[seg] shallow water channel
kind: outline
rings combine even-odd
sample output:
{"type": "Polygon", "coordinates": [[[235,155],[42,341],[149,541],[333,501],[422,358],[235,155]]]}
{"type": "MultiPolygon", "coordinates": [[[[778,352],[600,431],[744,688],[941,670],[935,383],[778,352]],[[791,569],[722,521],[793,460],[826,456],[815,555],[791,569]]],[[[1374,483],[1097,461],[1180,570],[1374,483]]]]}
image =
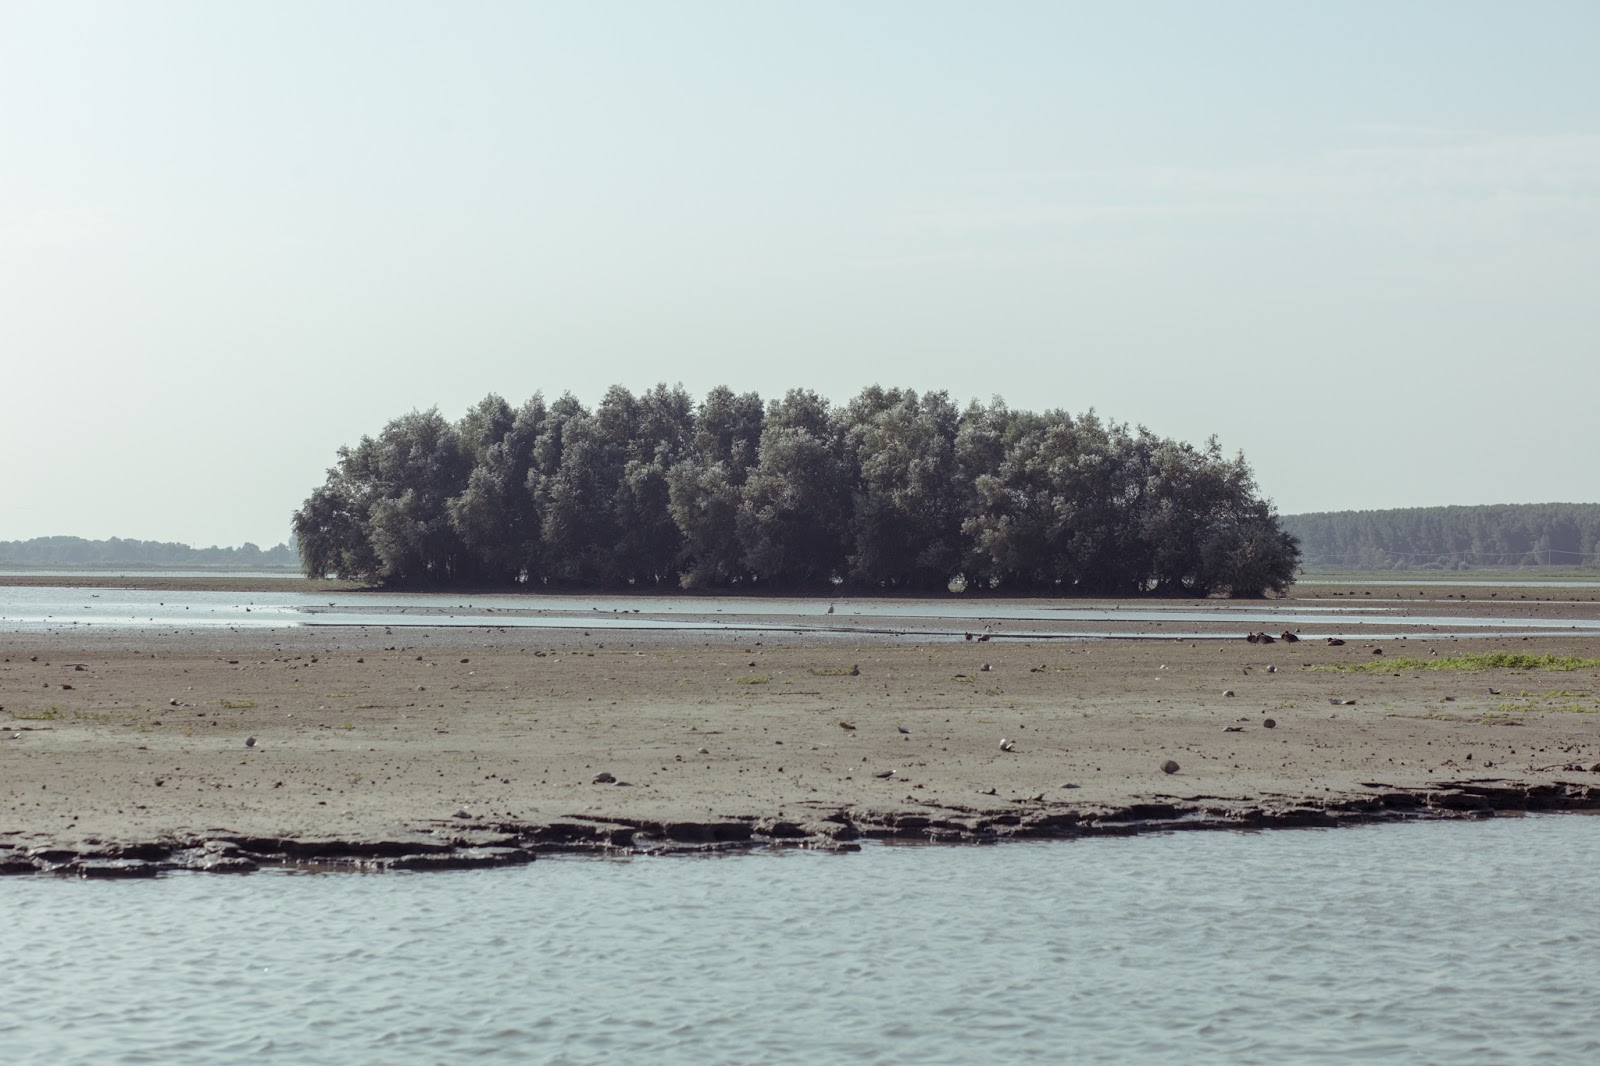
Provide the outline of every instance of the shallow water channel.
{"type": "Polygon", "coordinates": [[[1375,639],[1430,627],[1443,636],[1507,636],[1563,633],[1600,635],[1600,618],[1559,618],[1507,615],[1416,614],[1419,604],[1384,601],[1344,605],[1297,600],[1166,604],[1160,602],[1084,603],[1056,600],[826,600],[799,598],[537,595],[463,596],[450,594],[157,591],[140,589],[0,586],[0,632],[63,632],[77,627],[159,630],[297,627],[442,627],[806,634],[820,639],[913,634],[919,638],[960,638],[989,629],[994,639],[1082,639],[1102,637],[1232,638],[1249,629],[1295,629],[1309,640],[1336,635],[1375,639]]]}

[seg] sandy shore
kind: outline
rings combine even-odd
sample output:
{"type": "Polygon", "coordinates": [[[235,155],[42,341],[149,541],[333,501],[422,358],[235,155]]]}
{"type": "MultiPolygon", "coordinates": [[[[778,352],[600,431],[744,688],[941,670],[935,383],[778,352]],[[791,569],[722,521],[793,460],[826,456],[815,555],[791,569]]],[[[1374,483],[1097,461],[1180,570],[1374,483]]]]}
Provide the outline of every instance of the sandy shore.
{"type": "MultiPolygon", "coordinates": [[[[557,848],[664,850],[791,844],[844,847],[868,837],[974,841],[1180,828],[1321,825],[1388,817],[1480,815],[1542,809],[1600,809],[1600,670],[1428,670],[1389,664],[1489,651],[1597,657],[1600,639],[1571,635],[1453,642],[1431,639],[1424,626],[1403,641],[1255,645],[1238,640],[993,641],[781,638],[564,631],[318,629],[150,634],[3,635],[0,644],[0,871],[132,875],[174,868],[244,870],[285,860],[412,868],[518,862],[557,848]]],[[[1521,609],[1554,617],[1594,617],[1589,604],[1533,602],[1521,609]]]]}

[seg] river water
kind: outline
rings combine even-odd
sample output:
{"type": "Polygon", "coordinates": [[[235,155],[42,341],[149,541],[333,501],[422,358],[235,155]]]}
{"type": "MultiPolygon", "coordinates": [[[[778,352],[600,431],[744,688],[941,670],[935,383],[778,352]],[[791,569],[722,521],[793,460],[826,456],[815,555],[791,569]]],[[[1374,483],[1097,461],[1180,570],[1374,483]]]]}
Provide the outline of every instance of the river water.
{"type": "Polygon", "coordinates": [[[876,599],[829,601],[799,598],[521,594],[464,598],[457,594],[246,592],[0,585],[0,632],[62,632],[77,628],[164,631],[283,628],[417,628],[542,629],[732,633],[790,632],[825,638],[914,633],[920,636],[957,638],[992,624],[996,636],[1032,639],[1084,639],[1110,636],[1173,639],[1235,638],[1245,630],[1294,628],[1308,639],[1343,635],[1379,640],[1429,627],[1441,636],[1600,635],[1600,617],[1534,617],[1510,601],[1495,604],[1504,614],[1427,614],[1416,601],[1373,601],[1347,605],[1293,600],[1178,603],[1154,601],[1084,602],[1054,600],[876,599]]]}
{"type": "Polygon", "coordinates": [[[1600,969],[1593,950],[1600,919],[1600,817],[1555,816],[1259,833],[1214,832],[977,847],[868,847],[858,854],[766,853],[714,858],[546,859],[522,868],[419,874],[183,875],[133,883],[0,878],[0,1054],[8,1063],[436,1062],[871,1063],[1431,1063],[1600,1062],[1600,969]]]}

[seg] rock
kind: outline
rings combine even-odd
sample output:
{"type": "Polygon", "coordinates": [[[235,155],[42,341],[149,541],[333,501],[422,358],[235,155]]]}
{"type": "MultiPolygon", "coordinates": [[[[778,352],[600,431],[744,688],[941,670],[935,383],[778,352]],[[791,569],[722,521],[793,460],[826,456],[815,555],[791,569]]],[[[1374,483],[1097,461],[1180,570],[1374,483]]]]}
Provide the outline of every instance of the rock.
{"type": "Polygon", "coordinates": [[[467,809],[463,807],[454,812],[453,817],[460,819],[470,819],[474,816],[467,809]]]}
{"type": "Polygon", "coordinates": [[[985,662],[980,667],[980,672],[991,672],[991,664],[985,662]]]}
{"type": "Polygon", "coordinates": [[[1235,697],[1235,690],[1227,689],[1221,694],[1225,697],[1235,697]]]}
{"type": "Polygon", "coordinates": [[[1268,718],[1263,721],[1263,727],[1267,729],[1271,729],[1275,728],[1277,724],[1273,718],[1268,718]]]}
{"type": "Polygon", "coordinates": [[[254,736],[246,737],[245,744],[246,748],[252,748],[256,746],[258,740],[254,736]]]}
{"type": "Polygon", "coordinates": [[[1378,655],[1380,656],[1384,654],[1382,647],[1375,647],[1370,650],[1373,655],[1378,655]]]}
{"type": "Polygon", "coordinates": [[[873,776],[877,778],[884,779],[890,778],[894,776],[895,772],[894,770],[886,770],[874,772],[873,776]]]}
{"type": "Polygon", "coordinates": [[[1274,674],[1278,671],[1275,665],[1269,665],[1267,668],[1267,672],[1270,674],[1274,674]]]}
{"type": "Polygon", "coordinates": [[[617,779],[613,774],[605,771],[601,771],[592,777],[592,783],[597,784],[608,784],[615,783],[617,779]]]}
{"type": "Polygon", "coordinates": [[[841,728],[848,731],[854,731],[857,727],[852,723],[840,720],[839,724],[841,728]]]}
{"type": "Polygon", "coordinates": [[[897,726],[898,732],[902,734],[909,734],[911,731],[907,728],[903,726],[897,726]]]}
{"type": "Polygon", "coordinates": [[[701,747],[697,749],[697,754],[708,755],[710,751],[705,747],[701,747]]]}
{"type": "Polygon", "coordinates": [[[1180,768],[1178,763],[1172,759],[1168,759],[1161,764],[1161,770],[1165,773],[1170,775],[1178,772],[1180,768]]]}
{"type": "Polygon", "coordinates": [[[999,749],[1004,752],[1011,752],[1014,748],[1014,742],[1009,739],[1002,739],[999,744],[999,749]]]}
{"type": "Polygon", "coordinates": [[[860,674],[859,665],[854,663],[849,673],[849,676],[859,676],[860,674]]]}
{"type": "Polygon", "coordinates": [[[1078,783],[1062,783],[1059,787],[1063,789],[1076,789],[1081,787],[1078,783]]]}

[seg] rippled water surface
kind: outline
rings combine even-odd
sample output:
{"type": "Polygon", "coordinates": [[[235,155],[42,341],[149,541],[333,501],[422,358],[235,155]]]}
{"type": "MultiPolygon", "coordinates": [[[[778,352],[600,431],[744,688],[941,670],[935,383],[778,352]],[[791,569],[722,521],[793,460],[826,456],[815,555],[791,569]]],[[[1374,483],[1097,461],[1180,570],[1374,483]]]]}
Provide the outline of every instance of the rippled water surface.
{"type": "Polygon", "coordinates": [[[209,1063],[242,1060],[303,1063],[568,1062],[887,1062],[1422,1063],[1593,1062],[1600,1056],[1600,972],[1593,941],[1600,924],[1600,817],[1550,817],[1255,834],[1209,833],[981,847],[870,847],[859,854],[771,853],[709,859],[543,860],[524,868],[428,874],[189,876],[125,883],[0,879],[0,1047],[6,1062],[209,1063]]]}

